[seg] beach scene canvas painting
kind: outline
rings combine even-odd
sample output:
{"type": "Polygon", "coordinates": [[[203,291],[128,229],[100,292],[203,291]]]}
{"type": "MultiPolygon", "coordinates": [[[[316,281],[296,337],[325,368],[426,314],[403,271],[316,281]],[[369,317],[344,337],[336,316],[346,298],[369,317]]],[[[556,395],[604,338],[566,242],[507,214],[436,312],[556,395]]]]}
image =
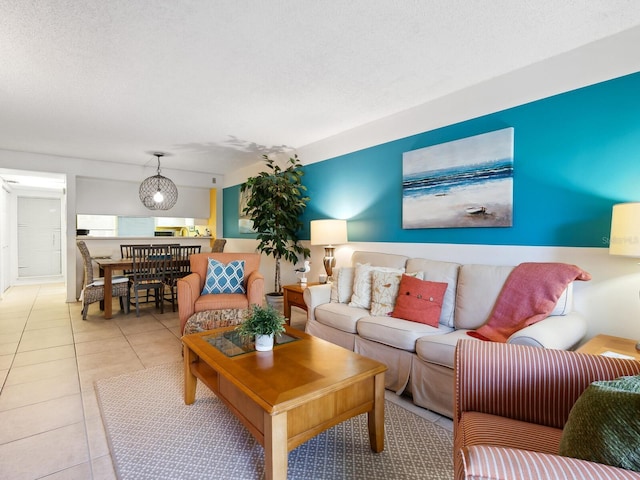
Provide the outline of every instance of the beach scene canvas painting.
{"type": "Polygon", "coordinates": [[[512,225],[513,205],[513,127],[499,130],[403,153],[403,179],[402,224],[404,229],[482,227],[507,227],[512,225]]]}

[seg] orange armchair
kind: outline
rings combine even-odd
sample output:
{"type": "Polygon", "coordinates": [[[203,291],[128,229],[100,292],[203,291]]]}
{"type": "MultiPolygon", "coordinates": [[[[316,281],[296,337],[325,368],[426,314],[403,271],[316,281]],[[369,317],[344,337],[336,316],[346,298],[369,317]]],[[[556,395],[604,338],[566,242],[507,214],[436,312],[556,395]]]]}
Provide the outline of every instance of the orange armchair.
{"type": "Polygon", "coordinates": [[[193,314],[201,311],[227,309],[245,309],[254,304],[262,305],[264,296],[264,278],[259,271],[260,261],[260,254],[254,253],[202,253],[190,255],[191,273],[177,281],[179,319],[181,326],[181,333],[184,332],[184,328],[187,321],[193,314]],[[206,278],[209,258],[213,258],[222,263],[226,264],[235,260],[245,260],[244,283],[246,294],[209,294],[201,295],[206,278]]]}
{"type": "Polygon", "coordinates": [[[591,382],[598,380],[612,380],[621,376],[640,374],[640,362],[580,353],[490,342],[463,340],[457,343],[455,355],[454,454],[455,479],[513,479],[524,480],[581,478],[616,479],[640,479],[640,473],[597,463],[558,455],[560,440],[572,406],[591,382]]]}

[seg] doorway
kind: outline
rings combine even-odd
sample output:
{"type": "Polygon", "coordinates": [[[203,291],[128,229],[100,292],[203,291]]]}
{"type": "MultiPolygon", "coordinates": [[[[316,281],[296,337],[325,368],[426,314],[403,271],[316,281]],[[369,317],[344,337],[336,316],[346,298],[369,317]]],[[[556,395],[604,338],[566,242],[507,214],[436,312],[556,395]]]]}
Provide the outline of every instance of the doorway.
{"type": "Polygon", "coordinates": [[[0,300],[8,288],[14,285],[19,285],[58,282],[65,282],[67,257],[66,248],[66,175],[53,173],[18,170],[0,168],[0,183],[2,187],[2,195],[0,199],[0,244],[2,251],[0,257],[0,300]]]}
{"type": "Polygon", "coordinates": [[[17,200],[18,240],[18,279],[38,277],[62,276],[61,233],[61,209],[62,203],[60,198],[51,198],[18,196],[17,200]]]}

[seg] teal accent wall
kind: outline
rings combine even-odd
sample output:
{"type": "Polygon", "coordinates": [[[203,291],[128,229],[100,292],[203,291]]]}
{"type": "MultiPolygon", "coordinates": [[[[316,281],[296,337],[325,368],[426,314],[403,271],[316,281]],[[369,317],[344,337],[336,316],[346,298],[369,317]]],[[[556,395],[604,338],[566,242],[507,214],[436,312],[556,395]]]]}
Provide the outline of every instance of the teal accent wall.
{"type": "MultiPolygon", "coordinates": [[[[549,246],[607,247],[612,205],[627,201],[640,201],[640,72],[448,126],[379,145],[306,166],[304,181],[311,199],[303,219],[305,227],[300,237],[309,239],[309,220],[323,218],[347,218],[349,241],[549,246]],[[513,227],[402,230],[402,156],[403,152],[505,128],[514,127],[514,198],[513,227]]],[[[223,189],[224,236],[229,238],[254,237],[237,233],[239,186],[223,189]]]]}

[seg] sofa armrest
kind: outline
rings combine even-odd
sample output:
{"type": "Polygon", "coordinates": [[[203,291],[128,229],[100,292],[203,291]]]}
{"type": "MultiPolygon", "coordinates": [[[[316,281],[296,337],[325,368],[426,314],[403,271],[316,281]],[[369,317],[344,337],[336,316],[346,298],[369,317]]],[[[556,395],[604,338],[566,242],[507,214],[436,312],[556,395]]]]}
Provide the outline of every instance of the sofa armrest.
{"type": "Polygon", "coordinates": [[[178,279],[177,286],[177,295],[179,318],[181,327],[180,332],[182,333],[187,320],[194,314],[196,300],[200,297],[201,291],[201,276],[197,273],[192,273],[182,278],[178,279]]]}
{"type": "Polygon", "coordinates": [[[518,331],[509,337],[506,343],[513,344],[526,345],[551,349],[568,350],[577,344],[584,336],[587,330],[586,320],[577,312],[573,312],[566,315],[554,316],[550,316],[540,321],[518,331]]]}
{"type": "Polygon", "coordinates": [[[307,307],[307,316],[308,320],[315,320],[315,308],[319,305],[331,302],[330,301],[331,293],[331,283],[309,286],[303,291],[303,298],[307,307]]]}
{"type": "Polygon", "coordinates": [[[590,478],[617,480],[640,479],[640,473],[579,459],[530,451],[484,445],[462,448],[462,455],[465,479],[537,480],[541,478],[541,471],[545,479],[590,478]]]}
{"type": "Polygon", "coordinates": [[[247,279],[247,283],[246,287],[247,293],[247,298],[249,306],[254,305],[258,305],[262,306],[264,299],[264,277],[258,270],[254,270],[256,271],[251,272],[247,279]]]}
{"type": "Polygon", "coordinates": [[[454,368],[456,386],[454,408],[454,430],[463,411],[481,412],[557,428],[563,428],[570,410],[577,399],[588,385],[595,380],[611,380],[623,375],[637,375],[640,371],[640,362],[568,351],[545,349],[526,346],[471,340],[460,340],[456,346],[454,368]]]}

